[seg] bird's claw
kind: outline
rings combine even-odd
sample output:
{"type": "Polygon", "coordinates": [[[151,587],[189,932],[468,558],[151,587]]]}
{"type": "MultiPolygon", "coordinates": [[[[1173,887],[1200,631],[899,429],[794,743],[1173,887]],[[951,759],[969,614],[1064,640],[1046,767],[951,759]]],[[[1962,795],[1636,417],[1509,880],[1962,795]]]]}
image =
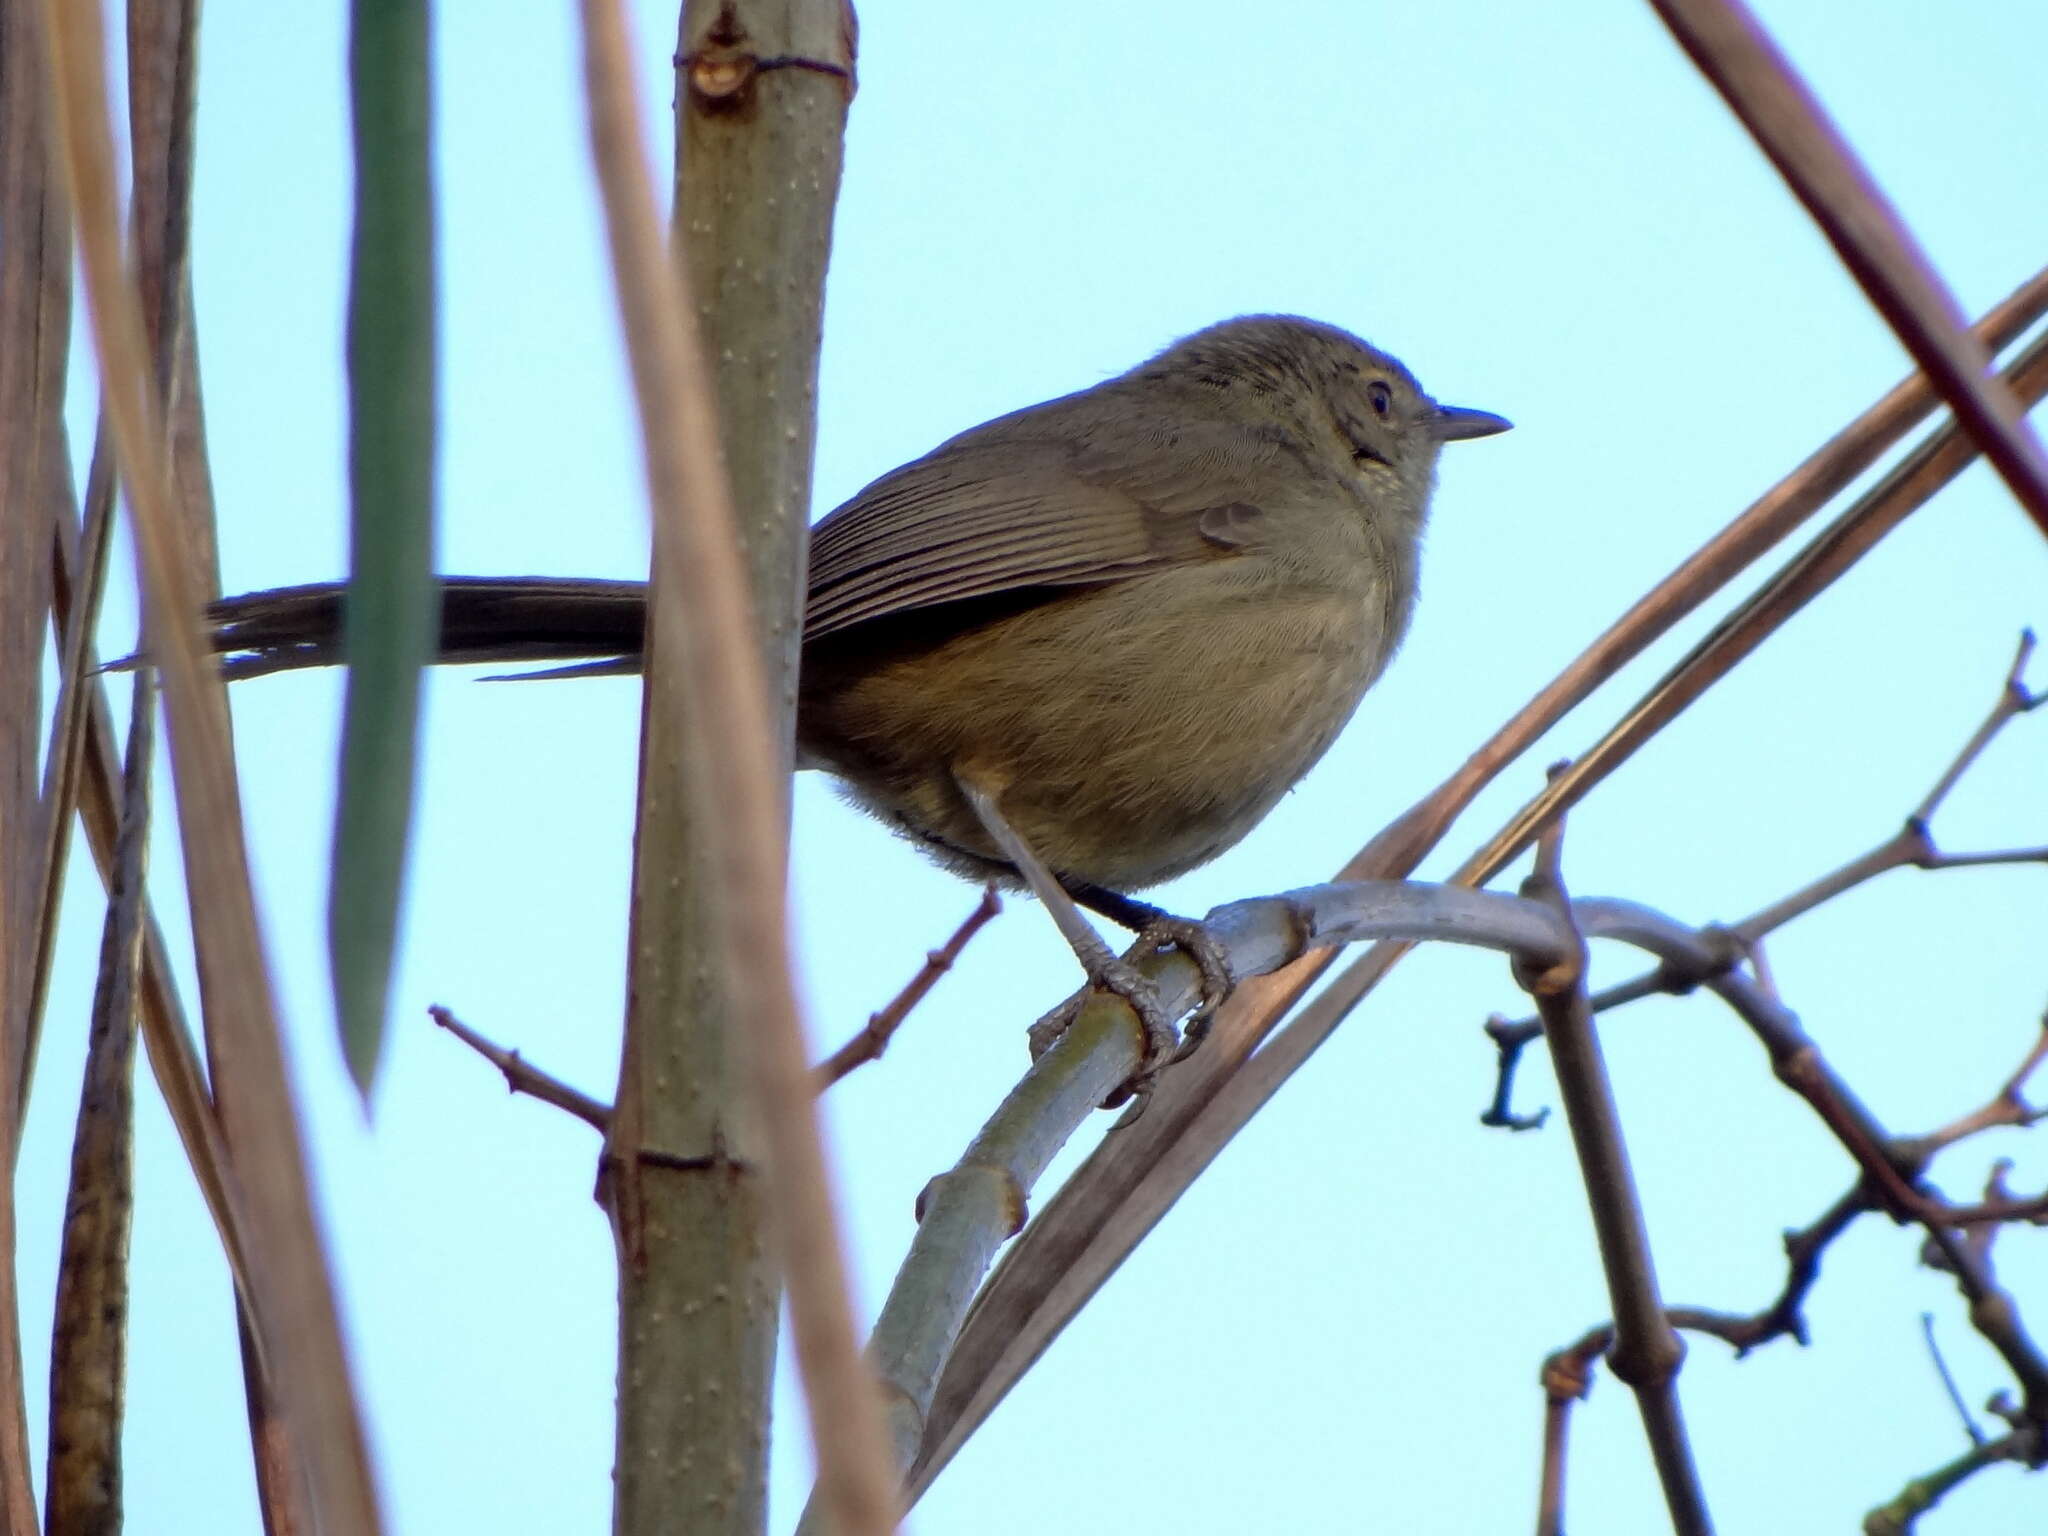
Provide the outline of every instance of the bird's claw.
{"type": "Polygon", "coordinates": [[[1200,921],[1162,914],[1147,923],[1139,936],[1140,942],[1158,949],[1179,948],[1196,966],[1200,974],[1201,1000],[1187,1019],[1175,1053],[1166,1065],[1188,1057],[1205,1039],[1214,1014],[1235,987],[1236,979],[1226,950],[1200,921]]]}
{"type": "MultiPolygon", "coordinates": [[[[1103,1102],[1110,1109],[1136,1097],[1135,1115],[1165,1068],[1185,1058],[1205,1039],[1211,1018],[1236,983],[1225,949],[1200,922],[1162,914],[1148,922],[1138,937],[1141,950],[1181,949],[1200,971],[1201,1000],[1179,1033],[1164,1011],[1155,984],[1126,961],[1115,957],[1092,968],[1091,985],[1125,999],[1139,1019],[1145,1038],[1144,1055],[1131,1077],[1103,1102]]],[[[1034,1060],[1041,1055],[1070,1029],[1088,995],[1084,990],[1033,1025],[1028,1037],[1034,1060]]]]}
{"type": "Polygon", "coordinates": [[[1159,1073],[1179,1055],[1182,1040],[1164,1008],[1155,984],[1126,961],[1114,956],[1092,968],[1090,989],[1076,994],[1033,1025],[1027,1035],[1034,1060],[1053,1046],[1071,1027],[1092,990],[1104,991],[1122,999],[1138,1018],[1144,1038],[1141,1058],[1132,1075],[1103,1101],[1103,1108],[1115,1108],[1134,1096],[1148,1095],[1159,1073]]]}

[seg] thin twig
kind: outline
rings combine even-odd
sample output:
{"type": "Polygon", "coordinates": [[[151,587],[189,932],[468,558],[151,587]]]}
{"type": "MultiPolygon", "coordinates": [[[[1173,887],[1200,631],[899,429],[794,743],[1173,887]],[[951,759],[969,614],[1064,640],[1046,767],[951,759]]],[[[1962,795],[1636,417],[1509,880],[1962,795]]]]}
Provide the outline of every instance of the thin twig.
{"type": "Polygon", "coordinates": [[[1985,1104],[1918,1139],[1929,1156],[1983,1130],[1995,1127],[2028,1127],[2048,1116],[2048,1109],[2033,1107],[2027,1101],[2023,1092],[2027,1081],[2048,1055],[2048,1012],[2044,1012],[2041,1024],[2024,1058],[1991,1098],[1985,1104]]]}
{"type": "Polygon", "coordinates": [[[1922,1332],[1928,1353],[1950,1402],[1954,1408],[1966,1434],[1973,1444],[1980,1446],[1985,1443],[1986,1436],[1970,1411],[1935,1336],[1933,1313],[1924,1311],[1921,1315],[1922,1332]]]}
{"type": "MultiPolygon", "coordinates": [[[[1997,1287],[1986,1255],[1975,1251],[1953,1231],[1955,1226],[2009,1219],[2042,1202],[1988,1201],[1976,1208],[1955,1208],[1917,1188],[1925,1169],[1925,1154],[1910,1142],[1891,1138],[1831,1067],[1792,1011],[1738,975],[1722,974],[1705,983],[1728,1004],[1764,1045],[1778,1079],[1806,1099],[1858,1166],[1875,1199],[1895,1217],[1920,1223],[1968,1302],[1973,1326],[2000,1354],[2021,1384],[2029,1417],[2035,1423],[2048,1423],[2048,1361],[2025,1331],[2009,1296],[1997,1287]]],[[[1640,945],[1667,963],[1687,963],[1689,955],[1705,956],[1696,934],[1663,915],[1630,903],[1598,901],[1579,904],[1579,915],[1592,918],[1609,936],[1640,945]]]]}
{"type": "Polygon", "coordinates": [[[1517,1114],[1511,1107],[1516,1073],[1529,1043],[1541,1035],[1541,1020],[1531,1021],[1534,1025],[1512,1023],[1498,1013],[1491,1015],[1483,1027],[1496,1046],[1497,1056],[1494,1093],[1491,1102],[1479,1117],[1481,1125],[1523,1133],[1541,1128],[1548,1122],[1549,1110],[1546,1106],[1527,1114],[1517,1114]]]}
{"type": "MultiPolygon", "coordinates": [[[[1776,1299],[1754,1314],[1735,1314],[1694,1307],[1669,1307],[1664,1316],[1673,1327],[1714,1337],[1733,1347],[1740,1358],[1779,1337],[1790,1337],[1803,1346],[1809,1342],[1802,1305],[1819,1278],[1821,1261],[1828,1247],[1864,1214],[1885,1208],[1876,1177],[1866,1169],[1849,1189],[1807,1227],[1784,1234],[1787,1275],[1776,1299]]],[[[1571,1405],[1587,1393],[1592,1365],[1612,1345],[1613,1325],[1602,1325],[1546,1359],[1541,1376],[1546,1393],[1542,1496],[1539,1505],[1538,1531],[1561,1532],[1564,1465],[1571,1405]]],[[[1881,1138],[1882,1163],[1894,1189],[1906,1188],[1917,1209],[1928,1205],[1916,1186],[1937,1151],[1995,1125],[2015,1123],[2011,1114],[1993,1115],[1993,1106],[2017,1104],[2025,1079],[2048,1050],[2048,1026],[2033,1047],[1985,1107],[1925,1136],[1881,1138]]],[[[1957,1243],[1951,1231],[1973,1211],[2011,1202],[1994,1174],[1984,1207],[1940,1207],[1938,1232],[1928,1237],[1932,1260],[1953,1271],[1949,1255],[1959,1249],[1970,1268],[1966,1293],[1973,1303],[1990,1290],[1987,1244],[1997,1216],[1990,1217],[1977,1244],[1957,1243]]],[[[1970,1436],[1981,1443],[1981,1437],[1931,1336],[1931,1319],[1922,1317],[1935,1363],[1970,1436]]],[[[1988,1320],[2009,1335],[2017,1320],[2001,1317],[1995,1304],[1988,1320]]],[[[2024,1412],[2009,1416],[2031,1434],[2024,1412]]],[[[1588,904],[1597,924],[1601,903],[1588,904]]]]}
{"type": "MultiPolygon", "coordinates": [[[[1665,966],[1601,990],[1591,1000],[1597,1014],[1652,995],[1689,992],[1713,975],[1737,967],[1747,956],[1760,967],[1762,938],[1815,908],[1891,870],[1909,866],[1931,871],[2020,863],[2048,863],[2048,845],[1958,854],[1944,852],[1936,846],[1929,823],[1936,810],[2007,724],[2038,707],[2048,694],[2029,692],[2022,678],[2036,641],[2031,630],[2024,629],[1994,704],[1924,798],[1908,814],[1900,828],[1872,848],[1794,892],[1732,924],[1707,926],[1699,931],[1719,945],[1711,972],[1676,970],[1665,966]]],[[[1541,1034],[1540,1021],[1532,1017],[1511,1022],[1492,1018],[1484,1027],[1500,1053],[1494,1101],[1481,1122],[1518,1129],[1527,1117],[1516,1116],[1509,1107],[1507,1088],[1522,1049],[1541,1034]]]]}
{"type": "Polygon", "coordinates": [[[428,1012],[433,1021],[499,1069],[512,1093],[528,1095],[568,1112],[603,1133],[608,1132],[612,1113],[607,1106],[525,1061],[518,1051],[500,1047],[462,1022],[452,1011],[441,1005],[431,1005],[428,1012]]]}
{"type": "Polygon", "coordinates": [[[1001,911],[1001,899],[993,884],[984,887],[981,900],[941,948],[927,952],[924,966],[885,1008],[870,1015],[864,1026],[813,1070],[820,1093],[868,1061],[878,1059],[911,1011],[955,963],[972,937],[1001,911]]]}
{"type": "Polygon", "coordinates": [[[1546,1396],[1536,1536],[1564,1536],[1564,1511],[1567,1482],[1566,1467],[1572,1409],[1590,1391],[1592,1363],[1611,1341],[1611,1328],[1603,1327],[1563,1350],[1555,1352],[1544,1361],[1539,1377],[1546,1396]]]}
{"type": "Polygon", "coordinates": [[[70,256],[48,109],[48,81],[35,6],[11,2],[0,5],[0,283],[0,1173],[7,1181],[0,1189],[0,1534],[33,1536],[38,1527],[26,1399],[17,1248],[18,1216],[12,1172],[21,1144],[21,1114],[35,1050],[24,947],[41,939],[30,886],[40,810],[31,790],[37,759],[45,618],[51,587],[41,553],[59,488],[69,484],[63,431],[65,366],[70,332],[70,256]]]}
{"type": "Polygon", "coordinates": [[[2021,631],[2015,654],[2002,684],[1998,698],[1982,723],[1911,814],[1909,820],[1928,821],[1965,772],[1999,732],[2014,716],[2028,712],[2041,704],[2048,693],[2031,693],[2024,684],[2025,671],[2036,644],[2036,635],[2030,627],[2021,631]]]}

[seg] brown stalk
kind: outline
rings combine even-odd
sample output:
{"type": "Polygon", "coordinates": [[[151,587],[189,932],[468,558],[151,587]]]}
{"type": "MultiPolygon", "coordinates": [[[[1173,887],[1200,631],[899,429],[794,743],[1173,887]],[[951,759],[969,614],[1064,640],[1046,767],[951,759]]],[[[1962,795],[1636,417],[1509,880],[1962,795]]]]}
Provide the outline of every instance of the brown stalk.
{"type": "MultiPolygon", "coordinates": [[[[1687,654],[1632,710],[1465,865],[1477,879],[1489,878],[1531,841],[1542,824],[1567,809],[1806,605],[1973,461],[1975,453],[1968,435],[1952,422],[1925,440],[1687,654]]],[[[2048,333],[2022,350],[2006,373],[2012,390],[2030,406],[2048,392],[2048,333]]]]}
{"type": "MultiPolygon", "coordinates": [[[[67,492],[58,494],[52,555],[55,628],[63,638],[59,696],[53,714],[44,784],[44,871],[32,1022],[39,1017],[48,983],[48,953],[66,860],[72,806],[79,810],[102,881],[110,886],[119,816],[120,767],[104,688],[95,674],[92,637],[97,588],[103,581],[113,490],[112,449],[103,416],[95,441],[86,494],[86,528],[83,538],[67,492]]],[[[171,978],[166,943],[144,897],[141,1025],[155,1076],[221,1240],[238,1292],[248,1294],[246,1225],[195,1044],[171,978]]],[[[190,38],[170,46],[161,35],[168,28],[190,29],[189,8],[177,3],[158,8],[139,0],[131,20],[131,88],[135,164],[155,167],[183,188],[188,180],[189,133],[179,135],[174,155],[162,118],[190,121],[190,38]],[[169,86],[175,102],[154,108],[146,105],[169,86]],[[177,59],[176,68],[151,67],[149,60],[177,59]]],[[[174,470],[186,484],[204,485],[204,465],[190,470],[185,461],[204,454],[198,439],[196,378],[183,380],[193,349],[185,342],[176,372],[158,352],[158,382],[177,386],[174,470]]],[[[164,212],[161,239],[136,239],[154,263],[182,265],[184,245],[183,191],[164,212]]],[[[196,548],[211,550],[210,517],[194,511],[185,530],[196,548]]],[[[168,278],[143,274],[160,291],[168,278]]]]}
{"type": "Polygon", "coordinates": [[[0,1536],[32,1536],[36,1529],[17,1290],[13,1169],[30,1058],[28,961],[34,941],[34,859],[41,840],[35,785],[43,623],[49,606],[47,546],[50,515],[63,471],[61,415],[70,303],[68,234],[58,191],[50,184],[41,34],[31,0],[0,0],[0,227],[7,235],[0,243],[0,1171],[7,1175],[0,1187],[0,1536]]]}
{"type": "Polygon", "coordinates": [[[198,0],[129,0],[127,15],[128,101],[132,150],[130,232],[145,329],[168,426],[172,488],[180,513],[188,556],[208,596],[218,594],[218,544],[191,316],[190,236],[198,30],[198,0]]]}
{"type": "MultiPolygon", "coordinates": [[[[184,322],[189,315],[189,214],[196,20],[189,0],[130,0],[127,43],[132,177],[130,231],[158,390],[173,414],[172,475],[186,493],[186,538],[208,572],[215,568],[213,518],[198,408],[196,356],[184,322]]],[[[58,600],[59,686],[43,780],[41,858],[23,1096],[25,1100],[50,979],[50,964],[78,789],[79,756],[92,652],[110,553],[114,466],[105,420],[96,427],[85,498],[85,525],[77,574],[58,570],[58,588],[70,587],[70,608],[58,600]]]]}
{"type": "MultiPolygon", "coordinates": [[[[60,551],[54,570],[52,612],[60,640],[57,699],[53,707],[50,743],[43,774],[40,864],[23,1064],[18,1099],[25,1114],[44,1009],[47,1001],[78,783],[87,702],[100,687],[92,675],[93,639],[108,573],[114,496],[112,450],[103,421],[97,429],[88,474],[82,537],[73,529],[79,570],[68,570],[60,549],[67,542],[60,536],[51,541],[60,551]]],[[[75,521],[71,507],[58,510],[61,524],[75,521]]]]}
{"type": "MultiPolygon", "coordinates": [[[[169,483],[180,520],[183,547],[207,597],[218,596],[218,545],[191,317],[190,249],[198,29],[198,0],[128,0],[126,45],[131,156],[130,237],[143,322],[165,416],[169,483]]],[[[290,1471],[289,1433],[261,1358],[259,1336],[247,1317],[246,1286],[237,1281],[238,1338],[260,1508],[268,1536],[309,1526],[302,1486],[290,1471]]],[[[61,731],[62,759],[46,779],[61,797],[44,796],[63,832],[51,838],[52,859],[46,884],[53,917],[66,853],[76,777],[79,674],[65,673],[74,697],[52,728],[61,731]]],[[[86,526],[87,590],[73,629],[91,635],[104,575],[104,527],[94,523],[100,505],[89,482],[86,526]]],[[[66,663],[83,665],[88,651],[67,635],[66,663]]],[[[95,441],[94,475],[99,475],[105,435],[95,441]]]]}
{"type": "Polygon", "coordinates": [[[135,678],[124,776],[124,806],[101,948],[64,1220],[50,1366],[49,1461],[46,1495],[49,1532],[119,1531],[122,1521],[121,1437],[123,1433],[134,1146],[133,1068],[154,741],[155,679],[145,667],[135,678]]]}
{"type": "MultiPolygon", "coordinates": [[[[1070,1319],[1215,1156],[1400,957],[1403,945],[1375,945],[1270,1041],[1265,1037],[1336,958],[1328,951],[1240,988],[1219,1013],[1204,1049],[1164,1077],[1144,1116],[1093,1153],[1005,1255],[976,1304],[932,1406],[928,1436],[909,1485],[914,1499],[1070,1319]]],[[[1340,871],[1339,878],[1389,878],[1408,874],[1485,786],[1569,711],[1867,468],[1932,405],[1932,392],[1917,377],[1894,390],[1726,527],[1619,619],[1435,790],[1384,830],[1340,871]]],[[[1620,727],[1544,797],[1463,867],[1462,878],[1486,879],[1524,846],[1571,786],[1587,787],[1595,753],[1604,774],[1648,735],[1609,747],[1620,727]]],[[[1980,334],[1994,347],[2023,332],[2048,306],[2048,271],[2034,277],[1979,325],[1980,334]]],[[[1916,479],[1868,514],[1899,520],[1935,487],[1916,479]]],[[[2039,342],[2010,372],[2038,391],[2048,389],[2048,347],[2039,342]]],[[[1967,462],[1968,443],[1951,429],[1934,440],[1954,444],[1967,462]]]]}
{"type": "MultiPolygon", "coordinates": [[[[584,0],[582,9],[592,145],[603,197],[619,302],[640,409],[655,529],[642,782],[643,836],[647,803],[692,799],[693,823],[725,877],[713,918],[715,964],[732,1002],[733,1054],[743,1062],[766,1149],[768,1224],[788,1287],[798,1363],[805,1384],[824,1497],[840,1536],[869,1536],[894,1529],[898,1500],[882,1434],[879,1392],[857,1349],[840,1244],[789,973],[784,917],[782,784],[729,493],[719,452],[715,408],[681,253],[665,253],[639,126],[629,49],[616,0],[584,0]],[[695,722],[699,772],[680,783],[675,762],[654,749],[695,722]]],[[[624,1269],[672,1260],[637,1209],[649,1170],[639,1166],[656,1086],[647,1077],[677,1022],[631,1006],[617,1103],[608,1140],[610,1202],[624,1269]]],[[[672,1521],[673,1447],[640,1417],[662,1409],[632,1381],[643,1362],[622,1362],[619,1530],[652,1529],[672,1521]],[[624,1453],[636,1445],[653,1456],[629,1463],[624,1453]]],[[[640,969],[646,885],[666,874],[645,868],[647,849],[636,847],[633,959],[640,969]]],[[[622,1352],[635,1341],[622,1318],[622,1352]]]]}
{"type": "Polygon", "coordinates": [[[134,518],[148,589],[150,655],[161,669],[200,971],[207,979],[207,1024],[214,1057],[216,1100],[250,1214],[251,1275],[256,1328],[306,1462],[313,1508],[326,1530],[353,1535],[379,1529],[375,1493],[306,1174],[249,881],[224,698],[198,626],[202,607],[168,484],[162,413],[156,400],[140,303],[123,267],[104,80],[105,34],[98,4],[44,0],[43,13],[64,166],[85,276],[110,428],[134,518]]]}
{"type": "Polygon", "coordinates": [[[1798,74],[1741,0],[1650,0],[1653,7],[1697,67],[1716,88],[1836,249],[1849,271],[2043,533],[2048,535],[2048,465],[2011,394],[1990,378],[1987,350],[1969,334],[1962,311],[1897,215],[1798,74]]]}
{"type": "Polygon", "coordinates": [[[69,237],[58,190],[49,181],[40,37],[30,7],[8,4],[0,29],[0,225],[7,233],[0,250],[0,763],[0,957],[5,963],[5,997],[0,999],[0,1075],[23,1107],[33,1055],[31,993],[25,964],[37,931],[35,874],[42,833],[36,794],[43,634],[51,599],[47,554],[52,507],[67,478],[62,413],[69,321],[69,237]]]}
{"type": "MultiPolygon", "coordinates": [[[[173,980],[166,942],[144,896],[141,1009],[142,1031],[152,1069],[196,1181],[221,1238],[224,1255],[240,1293],[248,1296],[248,1215],[228,1161],[226,1147],[196,1045],[173,980]]],[[[120,767],[105,690],[91,672],[89,650],[81,699],[83,738],[77,808],[102,881],[111,888],[120,811],[120,767]]],[[[67,623],[79,548],[75,514],[66,506],[58,518],[56,548],[56,617],[60,627],[67,623]]]]}

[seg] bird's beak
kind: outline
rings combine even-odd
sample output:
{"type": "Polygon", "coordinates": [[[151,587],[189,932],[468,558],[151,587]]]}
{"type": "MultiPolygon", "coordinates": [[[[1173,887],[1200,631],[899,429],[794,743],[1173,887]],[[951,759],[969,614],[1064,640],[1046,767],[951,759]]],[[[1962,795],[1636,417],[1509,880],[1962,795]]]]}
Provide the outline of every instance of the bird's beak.
{"type": "Polygon", "coordinates": [[[1497,434],[1511,429],[1512,423],[1498,415],[1478,409],[1438,406],[1429,424],[1433,435],[1439,441],[1465,440],[1497,434]]]}

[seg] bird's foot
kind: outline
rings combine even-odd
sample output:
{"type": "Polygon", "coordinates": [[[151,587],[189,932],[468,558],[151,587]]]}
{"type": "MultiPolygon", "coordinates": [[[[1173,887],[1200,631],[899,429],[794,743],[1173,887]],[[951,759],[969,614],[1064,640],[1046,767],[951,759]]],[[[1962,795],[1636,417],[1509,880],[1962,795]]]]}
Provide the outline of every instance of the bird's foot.
{"type": "Polygon", "coordinates": [[[1161,912],[1150,920],[1139,933],[1139,942],[1160,949],[1176,947],[1189,957],[1200,973],[1201,1000],[1184,1025],[1181,1040],[1169,1064],[1189,1056],[1206,1037],[1215,1012],[1233,991],[1236,981],[1226,949],[1201,922],[1161,912]]]}
{"type": "Polygon", "coordinates": [[[1182,1040],[1165,1010],[1156,984],[1124,959],[1111,955],[1089,958],[1090,988],[1074,995],[1035,1023],[1027,1034],[1034,1061],[1064,1036],[1075,1022],[1092,991],[1104,991],[1122,999],[1137,1017],[1144,1038],[1140,1060],[1130,1077],[1104,1100],[1102,1108],[1115,1108],[1133,1097],[1149,1094],[1160,1072],[1178,1056],[1182,1040]]]}

